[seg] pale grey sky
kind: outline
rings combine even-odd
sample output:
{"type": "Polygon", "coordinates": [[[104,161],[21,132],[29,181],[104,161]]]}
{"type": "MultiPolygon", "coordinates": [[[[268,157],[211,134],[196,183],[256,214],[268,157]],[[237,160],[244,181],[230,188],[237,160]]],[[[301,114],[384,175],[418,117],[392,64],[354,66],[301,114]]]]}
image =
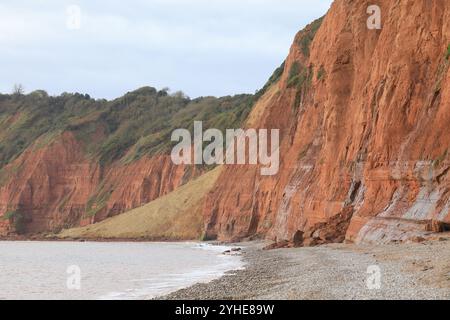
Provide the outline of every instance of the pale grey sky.
{"type": "Polygon", "coordinates": [[[173,90],[182,90],[192,97],[211,95],[219,96],[240,93],[252,93],[263,85],[276,67],[280,65],[286,56],[295,34],[308,23],[326,13],[333,0],[130,0],[126,1],[112,0],[97,1],[87,0],[7,0],[0,3],[0,92],[6,93],[11,91],[15,82],[23,84],[27,92],[42,88],[52,94],[58,94],[65,91],[87,93],[96,98],[114,98],[122,95],[126,92],[146,85],[158,88],[169,87],[173,90]],[[81,18],[78,22],[75,11],[67,9],[74,5],[81,9],[81,18]]]}

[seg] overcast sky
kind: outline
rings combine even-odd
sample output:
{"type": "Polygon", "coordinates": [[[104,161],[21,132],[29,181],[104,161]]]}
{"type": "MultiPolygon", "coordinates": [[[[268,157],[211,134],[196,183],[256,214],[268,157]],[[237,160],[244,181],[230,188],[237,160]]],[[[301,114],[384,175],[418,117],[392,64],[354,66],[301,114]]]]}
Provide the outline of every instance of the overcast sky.
{"type": "Polygon", "coordinates": [[[127,92],[146,85],[158,88],[169,87],[172,91],[182,90],[192,97],[211,95],[219,96],[240,93],[252,93],[263,85],[276,67],[280,65],[286,56],[295,34],[308,23],[326,13],[333,0],[106,0],[102,1],[82,0],[7,0],[0,3],[0,92],[9,93],[15,83],[23,84],[27,92],[42,88],[52,94],[59,94],[64,91],[87,93],[96,98],[115,98],[127,92]],[[77,19],[79,7],[81,19],[77,19]]]}

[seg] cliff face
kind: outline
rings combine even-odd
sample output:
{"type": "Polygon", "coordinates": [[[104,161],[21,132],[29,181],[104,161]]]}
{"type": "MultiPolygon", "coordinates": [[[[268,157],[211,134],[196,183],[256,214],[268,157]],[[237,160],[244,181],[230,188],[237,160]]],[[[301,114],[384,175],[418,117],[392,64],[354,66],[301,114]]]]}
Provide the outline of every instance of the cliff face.
{"type": "Polygon", "coordinates": [[[298,34],[288,56],[281,80],[270,88],[255,106],[248,122],[248,127],[281,129],[280,170],[278,175],[271,177],[261,177],[258,168],[250,166],[226,167],[204,205],[207,237],[225,240],[257,236],[265,236],[278,241],[286,240],[298,245],[311,245],[329,242],[382,242],[404,240],[422,236],[428,231],[441,231],[449,226],[450,220],[450,167],[448,151],[450,144],[450,80],[448,47],[450,43],[450,2],[446,0],[395,1],[387,0],[374,1],[381,7],[382,29],[369,31],[366,21],[369,17],[366,9],[374,2],[363,0],[336,0],[323,20],[316,21],[298,34]]]}
{"type": "Polygon", "coordinates": [[[201,206],[205,196],[213,186],[222,169],[218,167],[183,185],[172,192],[153,201],[145,205],[126,212],[101,222],[94,224],[62,231],[57,236],[58,239],[136,239],[156,240],[159,241],[166,240],[177,241],[199,239],[203,238],[203,218],[201,210],[201,206]]]}
{"type": "Polygon", "coordinates": [[[62,137],[46,147],[39,149],[30,148],[9,166],[9,170],[15,174],[0,189],[0,211],[5,212],[13,212],[20,217],[19,225],[14,226],[14,217],[12,217],[13,226],[4,222],[3,233],[18,231],[22,233],[37,233],[49,231],[57,231],[63,228],[94,223],[145,204],[172,191],[197,175],[196,169],[173,165],[170,156],[164,156],[146,157],[128,165],[115,164],[105,168],[101,167],[97,162],[87,159],[83,152],[80,144],[71,133],[64,133],[62,137]],[[15,230],[17,226],[22,230],[15,230]]]}
{"type": "Polygon", "coordinates": [[[312,245],[333,242],[387,242],[421,238],[431,231],[442,231],[450,228],[450,131],[450,2],[446,0],[376,0],[336,0],[325,17],[312,23],[297,35],[282,70],[277,70],[264,89],[255,96],[189,99],[181,94],[172,95],[150,88],[143,88],[110,102],[98,101],[79,95],[48,97],[41,91],[22,97],[0,95],[0,236],[11,232],[34,233],[90,224],[140,206],[170,192],[203,173],[206,168],[174,166],[168,155],[171,131],[176,128],[192,128],[193,120],[203,120],[205,128],[239,128],[245,119],[247,128],[280,129],[280,170],[276,176],[261,176],[258,166],[223,166],[213,188],[203,188],[201,200],[192,207],[202,207],[206,239],[237,240],[249,237],[265,237],[281,242],[288,241],[295,245],[312,245]],[[367,28],[367,8],[375,4],[381,8],[381,30],[367,28]]]}
{"type": "Polygon", "coordinates": [[[174,165],[170,157],[170,135],[174,128],[189,128],[194,120],[203,120],[205,126],[214,128],[239,126],[251,108],[253,95],[217,98],[208,97],[191,100],[180,93],[169,95],[164,91],[157,91],[152,88],[143,88],[112,101],[94,100],[79,94],[67,94],[57,97],[50,97],[40,91],[25,96],[13,95],[0,95],[0,197],[0,235],[57,232],[64,228],[82,226],[100,221],[140,206],[169,193],[205,172],[208,168],[200,166],[174,165]]]}

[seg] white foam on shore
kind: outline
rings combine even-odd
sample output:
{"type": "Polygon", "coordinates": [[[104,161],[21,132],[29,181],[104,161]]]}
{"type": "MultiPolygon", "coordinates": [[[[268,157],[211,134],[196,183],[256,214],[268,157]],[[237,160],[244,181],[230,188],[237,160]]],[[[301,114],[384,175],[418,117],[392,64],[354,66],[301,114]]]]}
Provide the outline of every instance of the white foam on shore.
{"type": "Polygon", "coordinates": [[[4,242],[0,241],[1,270],[0,277],[1,290],[0,299],[55,300],[124,299],[148,299],[164,295],[195,284],[208,282],[223,276],[226,272],[242,268],[243,264],[239,256],[222,255],[223,251],[232,249],[226,246],[206,245],[202,243],[192,243],[102,242],[24,242],[16,241],[4,242]],[[77,276],[80,285],[78,289],[69,288],[67,282],[77,276]],[[79,271],[76,275],[67,270],[71,266],[77,266],[79,271]]]}
{"type": "Polygon", "coordinates": [[[184,266],[180,266],[180,273],[163,273],[142,279],[135,279],[129,280],[140,288],[128,289],[122,292],[112,292],[98,298],[101,300],[130,300],[149,299],[156,298],[199,283],[208,283],[223,276],[230,271],[243,269],[244,265],[240,256],[225,255],[222,253],[233,248],[232,247],[220,245],[214,245],[202,243],[183,243],[188,246],[187,250],[193,249],[193,259],[196,259],[197,254],[213,254],[209,260],[211,264],[204,265],[200,268],[193,270],[187,270],[183,273],[184,266]],[[208,251],[203,253],[200,251],[208,251]]]}

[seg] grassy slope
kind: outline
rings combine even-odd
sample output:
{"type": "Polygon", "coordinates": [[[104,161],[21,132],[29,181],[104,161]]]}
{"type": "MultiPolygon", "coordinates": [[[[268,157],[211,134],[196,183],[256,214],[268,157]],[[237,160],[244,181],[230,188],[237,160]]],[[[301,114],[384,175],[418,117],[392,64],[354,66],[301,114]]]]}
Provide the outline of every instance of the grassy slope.
{"type": "Polygon", "coordinates": [[[97,224],[81,228],[72,229],[64,231],[58,236],[62,238],[77,238],[94,239],[99,238],[110,239],[117,238],[121,239],[172,240],[185,240],[200,239],[203,232],[203,220],[201,207],[203,198],[213,186],[220,174],[221,168],[219,167],[179,188],[175,191],[144,206],[104,221],[97,224]]]}

